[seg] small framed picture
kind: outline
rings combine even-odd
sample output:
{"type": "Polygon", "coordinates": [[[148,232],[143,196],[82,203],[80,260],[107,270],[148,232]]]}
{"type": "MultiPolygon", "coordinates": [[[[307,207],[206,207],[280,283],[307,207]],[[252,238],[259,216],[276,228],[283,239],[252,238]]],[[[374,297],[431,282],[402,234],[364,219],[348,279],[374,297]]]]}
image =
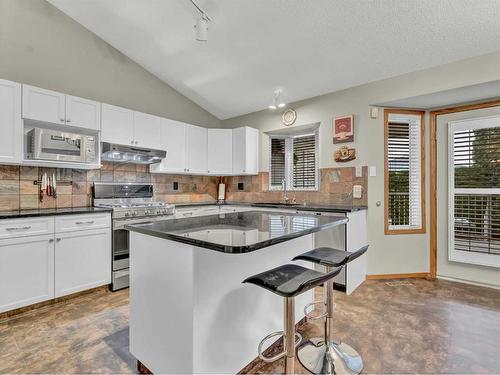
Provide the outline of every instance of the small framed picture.
{"type": "Polygon", "coordinates": [[[353,115],[348,115],[346,116],[338,117],[334,119],[333,130],[333,144],[342,143],[353,142],[354,138],[354,132],[353,115]]]}

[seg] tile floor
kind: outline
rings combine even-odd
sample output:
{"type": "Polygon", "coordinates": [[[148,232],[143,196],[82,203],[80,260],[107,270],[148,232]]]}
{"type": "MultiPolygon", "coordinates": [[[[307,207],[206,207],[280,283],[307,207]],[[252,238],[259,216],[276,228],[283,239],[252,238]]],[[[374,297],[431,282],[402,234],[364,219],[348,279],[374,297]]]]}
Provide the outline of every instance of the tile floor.
{"type": "MultiPolygon", "coordinates": [[[[337,311],[336,315],[337,337],[349,343],[360,351],[365,361],[364,373],[500,373],[500,290],[496,290],[443,281],[412,280],[402,281],[366,281],[351,297],[336,293],[337,311]]],[[[15,317],[0,321],[0,373],[136,373],[136,362],[128,351],[128,290],[112,293],[103,290],[15,317]]],[[[251,372],[260,373],[274,373],[283,371],[283,363],[279,361],[270,365],[256,360],[251,372]]],[[[319,325],[306,323],[301,331],[305,337],[320,335],[319,325]]],[[[298,363],[296,372],[307,373],[298,363]]]]}

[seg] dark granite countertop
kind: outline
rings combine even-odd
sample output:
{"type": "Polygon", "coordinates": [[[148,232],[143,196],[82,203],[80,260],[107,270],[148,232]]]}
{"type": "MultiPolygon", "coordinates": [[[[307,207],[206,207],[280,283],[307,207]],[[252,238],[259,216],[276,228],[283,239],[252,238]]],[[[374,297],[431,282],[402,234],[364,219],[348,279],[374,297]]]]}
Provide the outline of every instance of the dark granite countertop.
{"type": "Polygon", "coordinates": [[[10,219],[30,217],[53,216],[60,215],[83,214],[88,213],[92,213],[111,212],[112,210],[107,208],[85,207],[75,207],[73,208],[45,209],[20,210],[8,211],[0,211],[0,219],[10,219]]]}
{"type": "Polygon", "coordinates": [[[204,206],[214,205],[223,206],[238,205],[250,207],[275,208],[281,208],[293,210],[304,211],[329,212],[334,212],[343,213],[354,212],[367,209],[367,206],[332,205],[306,204],[307,205],[299,204],[286,204],[269,202],[261,203],[255,202],[257,203],[235,202],[228,201],[223,203],[213,202],[182,203],[176,204],[176,207],[180,208],[184,208],[204,206]]]}
{"type": "Polygon", "coordinates": [[[323,230],[347,223],[348,219],[340,216],[320,216],[303,213],[252,211],[229,213],[187,218],[160,221],[143,225],[137,224],[124,227],[131,231],[218,251],[232,254],[246,253],[323,230]]]}

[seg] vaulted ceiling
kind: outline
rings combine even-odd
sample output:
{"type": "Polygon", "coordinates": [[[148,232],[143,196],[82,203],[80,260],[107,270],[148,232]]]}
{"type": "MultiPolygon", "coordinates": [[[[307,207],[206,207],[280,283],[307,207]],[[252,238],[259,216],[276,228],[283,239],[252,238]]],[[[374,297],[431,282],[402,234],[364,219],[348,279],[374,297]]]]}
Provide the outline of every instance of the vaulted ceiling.
{"type": "Polygon", "coordinates": [[[286,102],[290,102],[418,70],[500,50],[500,1],[494,0],[241,0],[197,0],[213,20],[209,25],[209,42],[195,41],[193,25],[200,16],[189,0],[48,0],[54,5],[165,82],[219,118],[224,119],[264,109],[271,103],[274,89],[282,88],[286,102]]]}

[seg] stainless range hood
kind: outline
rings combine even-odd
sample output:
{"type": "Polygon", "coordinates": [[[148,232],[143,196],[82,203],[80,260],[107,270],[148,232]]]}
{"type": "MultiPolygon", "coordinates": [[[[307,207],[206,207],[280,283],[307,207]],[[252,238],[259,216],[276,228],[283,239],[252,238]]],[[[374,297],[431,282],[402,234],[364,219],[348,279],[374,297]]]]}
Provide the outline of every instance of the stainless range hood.
{"type": "Polygon", "coordinates": [[[106,142],[102,142],[102,155],[101,159],[105,161],[141,164],[151,164],[161,162],[162,159],[166,157],[166,151],[160,150],[155,150],[124,145],[114,144],[106,142]]]}

